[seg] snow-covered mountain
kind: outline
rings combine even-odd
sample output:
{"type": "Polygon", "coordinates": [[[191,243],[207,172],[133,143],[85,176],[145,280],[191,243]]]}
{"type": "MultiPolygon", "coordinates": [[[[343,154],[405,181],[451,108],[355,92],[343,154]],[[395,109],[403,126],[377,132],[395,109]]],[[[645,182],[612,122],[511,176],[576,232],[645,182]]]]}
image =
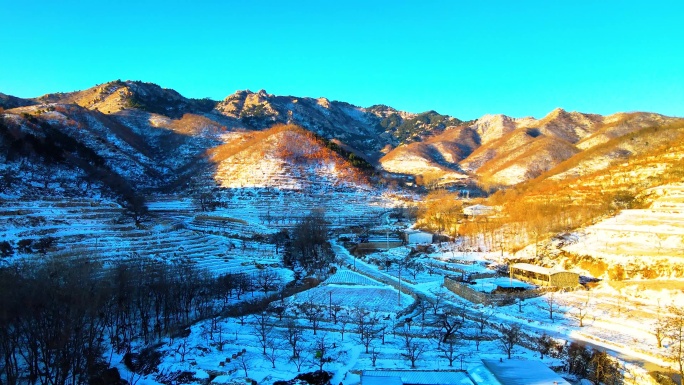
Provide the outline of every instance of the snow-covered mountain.
{"type": "MultiPolygon", "coordinates": [[[[560,108],[554,110],[542,119],[526,118],[517,119],[502,115],[486,115],[472,123],[451,128],[422,142],[398,147],[382,158],[379,163],[388,171],[417,175],[432,172],[436,173],[435,177],[448,178],[456,174],[473,176],[486,184],[509,186],[534,178],[575,156],[583,157],[599,146],[606,146],[610,140],[624,136],[644,128],[662,126],[677,122],[682,120],[651,113],[619,113],[607,116],[566,111],[560,108]]],[[[648,147],[639,150],[648,152],[648,147]]]]}
{"type": "MultiPolygon", "coordinates": [[[[276,186],[286,178],[244,178],[269,171],[283,176],[300,167],[301,158],[281,159],[267,167],[268,158],[243,157],[239,152],[218,162],[211,158],[218,148],[250,146],[249,154],[267,152],[273,139],[255,135],[277,124],[296,125],[311,133],[320,144],[332,150],[354,170],[377,168],[392,173],[415,175],[418,182],[428,186],[442,183],[500,185],[513,185],[538,176],[569,160],[581,158],[584,168],[571,170],[581,173],[607,167],[604,150],[617,139],[647,127],[664,126],[680,120],[650,113],[621,113],[607,116],[555,110],[542,119],[487,115],[475,121],[467,122],[431,111],[418,114],[399,111],[382,104],[365,108],[322,98],[278,96],[262,91],[239,91],[220,101],[187,98],[174,91],[149,83],[116,80],[83,91],[50,94],[29,100],[0,94],[0,106],[3,110],[0,144],[6,150],[1,172],[4,192],[32,191],[26,187],[42,187],[58,194],[100,194],[93,186],[107,187],[111,190],[178,189],[200,185],[238,186],[249,179],[257,185],[276,186]],[[247,139],[255,136],[263,137],[263,143],[247,139]]],[[[629,150],[624,146],[611,153],[611,160],[649,151],[648,145],[629,150]]],[[[339,184],[338,175],[329,180],[324,178],[325,183],[339,184]]]]}

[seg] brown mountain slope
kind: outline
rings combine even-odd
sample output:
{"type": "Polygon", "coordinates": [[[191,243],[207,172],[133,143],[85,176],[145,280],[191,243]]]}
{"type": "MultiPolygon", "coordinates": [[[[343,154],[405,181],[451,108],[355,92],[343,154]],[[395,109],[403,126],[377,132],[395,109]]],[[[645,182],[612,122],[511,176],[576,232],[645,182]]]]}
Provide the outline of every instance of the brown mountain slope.
{"type": "Polygon", "coordinates": [[[412,143],[398,147],[386,154],[380,161],[384,169],[392,172],[412,174],[434,171],[455,172],[460,171],[458,163],[471,154],[478,145],[478,137],[474,131],[465,127],[457,127],[449,129],[438,135],[432,137],[423,142],[412,143]],[[420,169],[421,162],[424,166],[420,169]]]}
{"type": "Polygon", "coordinates": [[[29,106],[37,103],[33,100],[20,98],[2,93],[0,91],[0,108],[5,109],[10,109],[20,107],[29,106]]]}
{"type": "Polygon", "coordinates": [[[542,134],[559,138],[573,144],[592,134],[602,122],[604,118],[600,115],[575,112],[568,112],[562,109],[557,108],[540,120],[530,123],[529,127],[538,129],[542,134]]]}
{"type": "Polygon", "coordinates": [[[684,119],[668,125],[642,129],[586,151],[578,153],[537,178],[499,192],[490,197],[488,203],[500,207],[499,225],[504,229],[515,229],[516,238],[510,240],[512,249],[560,232],[568,231],[591,224],[624,208],[637,208],[643,204],[640,194],[651,188],[684,180],[684,119]],[[571,172],[582,164],[602,164],[601,168],[584,168],[581,172],[571,172]]]}
{"type": "Polygon", "coordinates": [[[538,176],[549,169],[552,165],[557,164],[579,152],[575,146],[559,138],[543,136],[539,136],[513,150],[507,151],[494,158],[478,170],[479,177],[483,180],[493,180],[504,185],[513,185],[538,176]]]}
{"type": "Polygon", "coordinates": [[[174,90],[163,88],[155,84],[136,81],[124,81],[116,80],[81,91],[65,93],[48,94],[35,99],[42,103],[74,103],[91,110],[98,110],[107,114],[129,109],[137,109],[179,119],[184,113],[193,112],[208,112],[212,110],[216,103],[207,99],[192,99],[184,97],[174,90]]]}
{"type": "Polygon", "coordinates": [[[595,132],[581,140],[577,145],[578,148],[585,150],[604,143],[610,140],[640,129],[660,125],[666,125],[676,120],[672,118],[657,114],[651,113],[618,113],[605,117],[595,132]]]}
{"type": "Polygon", "coordinates": [[[387,170],[409,174],[419,175],[429,170],[439,170],[444,173],[455,172],[465,172],[478,178],[481,183],[488,185],[510,186],[535,177],[579,153],[646,127],[670,124],[678,119],[651,113],[621,113],[608,116],[570,112],[560,109],[556,109],[541,119],[526,118],[516,119],[501,115],[487,115],[470,125],[460,128],[459,135],[449,136],[450,130],[427,139],[424,143],[398,147],[381,159],[382,166],[387,170]],[[468,151],[450,151],[467,147],[468,151]]]}
{"type": "Polygon", "coordinates": [[[208,151],[210,159],[216,166],[214,178],[220,186],[228,188],[261,187],[274,187],[282,189],[305,190],[325,189],[331,186],[342,186],[353,187],[366,186],[368,182],[363,174],[332,150],[326,147],[325,143],[310,132],[300,127],[292,125],[277,125],[269,129],[261,131],[237,132],[226,138],[227,142],[208,151]]]}

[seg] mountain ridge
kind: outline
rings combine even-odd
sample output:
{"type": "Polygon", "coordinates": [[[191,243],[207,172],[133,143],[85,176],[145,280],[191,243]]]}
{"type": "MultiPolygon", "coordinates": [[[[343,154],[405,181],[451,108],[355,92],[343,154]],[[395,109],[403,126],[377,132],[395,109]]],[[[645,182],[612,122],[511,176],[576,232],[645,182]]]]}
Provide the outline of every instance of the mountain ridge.
{"type": "MultiPolygon", "coordinates": [[[[582,154],[604,154],[591,150],[648,127],[661,126],[683,120],[653,113],[631,112],[605,116],[555,109],[540,119],[529,117],[515,118],[500,114],[489,114],[471,122],[432,111],[418,113],[404,112],[380,103],[366,108],[321,97],[317,98],[273,95],[265,91],[238,91],[219,101],[186,98],[176,91],[150,83],[116,80],[80,91],[48,94],[27,100],[0,93],[0,107],[4,108],[6,146],[29,146],[18,142],[17,132],[24,131],[40,138],[43,127],[51,126],[92,149],[115,168],[131,175],[131,183],[141,188],[160,188],[165,185],[182,186],[185,180],[218,166],[210,160],[211,149],[229,143],[236,137],[266,130],[275,125],[296,125],[323,139],[349,162],[374,165],[378,171],[414,177],[421,184],[430,187],[479,183],[485,186],[511,186],[536,177],[582,154]]],[[[614,152],[618,158],[633,153],[624,148],[614,152]]],[[[592,169],[609,163],[596,160],[592,169]]],[[[646,145],[634,150],[640,153],[649,150],[646,145]]]]}

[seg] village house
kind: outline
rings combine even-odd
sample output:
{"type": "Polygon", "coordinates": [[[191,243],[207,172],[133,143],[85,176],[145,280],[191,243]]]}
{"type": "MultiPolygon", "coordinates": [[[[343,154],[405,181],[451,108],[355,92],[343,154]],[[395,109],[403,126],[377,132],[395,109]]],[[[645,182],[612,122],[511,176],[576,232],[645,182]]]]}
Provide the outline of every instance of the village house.
{"type": "Polygon", "coordinates": [[[491,215],[494,211],[493,207],[479,204],[473,206],[463,207],[463,214],[469,217],[486,216],[491,215]]]}
{"type": "Polygon", "coordinates": [[[371,370],[363,371],[361,377],[361,385],[569,385],[571,384],[540,361],[517,359],[482,359],[479,364],[472,365],[466,370],[439,371],[431,370],[371,370]]]}
{"type": "Polygon", "coordinates": [[[433,234],[431,233],[413,229],[409,229],[404,231],[404,241],[408,244],[429,244],[433,243],[433,234]]]}
{"type": "Polygon", "coordinates": [[[535,284],[541,286],[564,288],[574,288],[579,286],[579,274],[562,270],[556,270],[536,265],[525,263],[516,263],[509,266],[509,273],[510,277],[535,284]]]}

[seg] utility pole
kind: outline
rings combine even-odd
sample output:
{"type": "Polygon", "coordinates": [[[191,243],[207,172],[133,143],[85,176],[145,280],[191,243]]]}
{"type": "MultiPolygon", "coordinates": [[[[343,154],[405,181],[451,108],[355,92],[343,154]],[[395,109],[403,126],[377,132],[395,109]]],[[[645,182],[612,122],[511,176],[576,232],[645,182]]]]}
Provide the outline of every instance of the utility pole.
{"type": "Polygon", "coordinates": [[[398,299],[398,305],[401,306],[401,268],[401,264],[399,264],[398,267],[398,276],[399,282],[398,299]]]}

